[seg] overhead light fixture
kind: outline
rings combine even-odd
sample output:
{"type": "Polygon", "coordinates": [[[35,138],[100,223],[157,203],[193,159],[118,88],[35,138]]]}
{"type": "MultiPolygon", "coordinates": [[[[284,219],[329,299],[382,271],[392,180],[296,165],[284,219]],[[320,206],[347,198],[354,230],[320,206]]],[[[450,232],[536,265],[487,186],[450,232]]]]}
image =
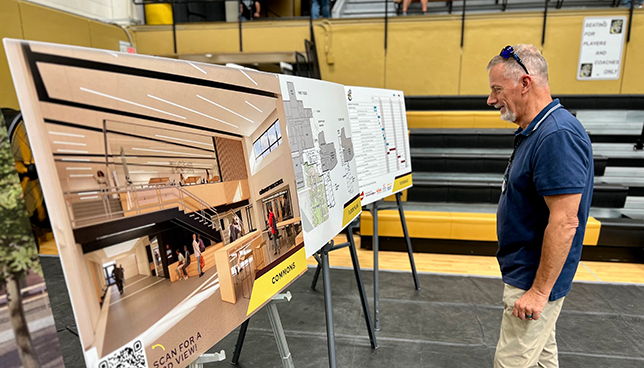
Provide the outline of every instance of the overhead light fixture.
{"type": "Polygon", "coordinates": [[[214,55],[211,54],[205,54],[205,57],[210,58],[214,55]]]}
{"type": "Polygon", "coordinates": [[[258,83],[251,78],[247,73],[240,69],[241,74],[242,73],[250,80],[256,85],[258,85],[258,83]]]}
{"type": "Polygon", "coordinates": [[[66,167],[66,170],[92,170],[92,168],[90,167],[66,167]]]}
{"type": "Polygon", "coordinates": [[[89,192],[81,192],[77,194],[83,196],[98,194],[98,191],[91,191],[89,192]]]}
{"type": "Polygon", "coordinates": [[[208,155],[197,154],[191,153],[178,152],[172,151],[158,150],[152,149],[136,148],[132,148],[132,150],[141,151],[164,153],[175,154],[189,156],[196,156],[212,158],[212,156],[208,155]]]}
{"type": "Polygon", "coordinates": [[[153,224],[150,224],[131,229],[122,231],[107,235],[101,236],[96,238],[96,240],[100,240],[115,236],[134,231],[146,228],[151,227],[156,225],[156,223],[151,223],[153,224]]]}
{"type": "Polygon", "coordinates": [[[90,196],[88,197],[80,197],[80,200],[94,199],[98,199],[100,197],[98,196],[90,196]]]}
{"type": "Polygon", "coordinates": [[[197,97],[212,104],[225,110],[248,121],[252,123],[254,123],[253,121],[231,110],[219,104],[208,99],[197,94],[197,97]]]}
{"type": "Polygon", "coordinates": [[[167,162],[149,162],[149,161],[145,163],[150,164],[166,165],[168,165],[171,163],[167,162]]]}
{"type": "Polygon", "coordinates": [[[69,145],[78,146],[87,146],[87,144],[85,143],[70,142],[60,141],[55,141],[52,143],[57,144],[69,145]]]}
{"type": "Polygon", "coordinates": [[[185,142],[197,144],[211,147],[214,145],[211,143],[204,143],[190,140],[179,138],[162,135],[156,134],[155,136],[160,138],[169,139],[185,142]]]}
{"type": "Polygon", "coordinates": [[[91,93],[118,101],[130,104],[136,106],[141,107],[172,116],[182,119],[186,120],[186,117],[185,117],[168,112],[158,109],[144,105],[134,102],[120,98],[106,94],[98,92],[82,87],[80,87],[81,90],[87,92],[91,93]]]}
{"type": "Polygon", "coordinates": [[[77,150],[61,149],[57,149],[57,152],[68,153],[75,153],[84,154],[88,154],[88,151],[82,150],[77,150]]]}
{"type": "Polygon", "coordinates": [[[252,107],[261,113],[262,113],[262,110],[261,110],[252,104],[248,101],[245,101],[245,103],[252,107]]]}
{"type": "Polygon", "coordinates": [[[186,62],[188,63],[195,68],[200,71],[204,74],[206,74],[208,73],[196,65],[189,61],[186,62]]]}
{"type": "Polygon", "coordinates": [[[69,133],[52,131],[50,131],[47,133],[54,135],[68,136],[71,137],[85,138],[85,135],[69,133]]]}
{"type": "Polygon", "coordinates": [[[149,94],[147,96],[156,100],[167,103],[173,106],[181,108],[186,110],[203,116],[222,123],[227,124],[236,128],[238,128],[238,126],[227,122],[217,118],[211,116],[192,109],[183,106],[166,100],[160,98],[149,94]]]}
{"type": "Polygon", "coordinates": [[[61,161],[72,162],[89,162],[90,160],[91,159],[79,158],[62,158],[61,161]]]}

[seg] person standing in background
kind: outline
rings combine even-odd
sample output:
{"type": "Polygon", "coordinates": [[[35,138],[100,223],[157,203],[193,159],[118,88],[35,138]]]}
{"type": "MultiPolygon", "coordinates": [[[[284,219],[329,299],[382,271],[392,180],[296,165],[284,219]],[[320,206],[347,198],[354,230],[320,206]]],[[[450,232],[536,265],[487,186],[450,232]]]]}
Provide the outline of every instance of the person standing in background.
{"type": "Polygon", "coordinates": [[[190,265],[191,261],[191,256],[188,249],[188,246],[184,245],[184,256],[185,260],[184,261],[184,265],[182,268],[183,272],[185,276],[185,279],[188,279],[189,277],[187,273],[186,268],[190,265]]]}
{"type": "Polygon", "coordinates": [[[274,247],[274,254],[275,256],[278,252],[278,234],[276,222],[276,218],[274,213],[272,207],[269,207],[269,214],[268,218],[269,226],[271,233],[273,241],[274,247]]]}
{"type": "Polygon", "coordinates": [[[198,242],[197,237],[197,235],[193,233],[193,240],[192,244],[193,248],[193,252],[196,258],[197,262],[198,271],[199,277],[202,277],[203,275],[200,262],[201,252],[199,244],[200,240],[198,242]]]}

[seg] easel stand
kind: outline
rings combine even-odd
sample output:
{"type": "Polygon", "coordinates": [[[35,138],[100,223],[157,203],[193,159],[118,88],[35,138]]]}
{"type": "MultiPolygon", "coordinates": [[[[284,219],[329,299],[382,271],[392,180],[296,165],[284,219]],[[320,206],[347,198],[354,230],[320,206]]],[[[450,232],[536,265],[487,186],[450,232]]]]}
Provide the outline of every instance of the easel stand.
{"type": "MultiPolygon", "coordinates": [[[[277,303],[290,301],[292,297],[290,292],[276,295],[271,302],[266,305],[266,308],[271,326],[274,334],[281,359],[283,368],[294,368],[293,360],[286,339],[285,335],[279,315],[276,304],[277,303]]],[[[241,325],[240,330],[231,362],[232,365],[238,365],[240,355],[250,319],[248,319],[241,325]]],[[[200,367],[193,367],[196,368],[202,368],[200,367]]]]}
{"type": "MultiPolygon", "coordinates": [[[[381,210],[396,208],[394,207],[383,207],[379,208],[378,204],[379,200],[372,204],[370,211],[373,219],[373,233],[374,279],[374,323],[376,332],[380,330],[379,311],[379,239],[378,216],[378,211],[381,210]]],[[[411,242],[406,223],[402,201],[402,195],[399,191],[396,195],[397,208],[399,212],[402,227],[404,235],[416,291],[420,289],[419,280],[415,264],[411,242]]]]}
{"type": "Polygon", "coordinates": [[[349,247],[353,265],[354,273],[359,291],[363,311],[372,349],[377,349],[378,347],[368,305],[360,268],[353,236],[353,223],[350,223],[345,230],[348,242],[334,246],[333,240],[328,243],[314,255],[318,264],[311,287],[314,291],[321,271],[323,275],[323,281],[327,335],[329,359],[329,368],[337,368],[333,319],[331,293],[330,272],[328,253],[334,250],[349,247]]]}

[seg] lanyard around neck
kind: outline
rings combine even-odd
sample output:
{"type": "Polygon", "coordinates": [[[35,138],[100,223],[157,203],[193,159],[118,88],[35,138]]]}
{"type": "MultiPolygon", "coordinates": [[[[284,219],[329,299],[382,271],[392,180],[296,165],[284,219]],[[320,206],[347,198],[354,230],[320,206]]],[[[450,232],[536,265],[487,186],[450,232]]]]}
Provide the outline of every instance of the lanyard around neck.
{"type": "Polygon", "coordinates": [[[505,171],[503,180],[502,185],[502,193],[505,193],[507,189],[507,183],[509,179],[509,174],[511,166],[515,156],[516,151],[520,143],[526,138],[536,131],[543,121],[551,114],[557,109],[563,105],[559,103],[549,109],[544,115],[535,125],[533,129],[526,135],[520,135],[515,138],[514,148],[509,159],[507,167],[505,171]]]}

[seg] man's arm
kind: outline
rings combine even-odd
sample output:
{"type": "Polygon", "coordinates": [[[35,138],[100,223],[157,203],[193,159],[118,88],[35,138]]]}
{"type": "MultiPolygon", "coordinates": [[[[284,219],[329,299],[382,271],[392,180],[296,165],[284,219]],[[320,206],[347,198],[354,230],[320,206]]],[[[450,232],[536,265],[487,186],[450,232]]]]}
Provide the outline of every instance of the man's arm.
{"type": "Polygon", "coordinates": [[[261,6],[259,1],[255,1],[255,11],[254,16],[255,18],[259,18],[260,16],[261,6]]]}
{"type": "Polygon", "coordinates": [[[526,319],[526,315],[532,315],[534,320],[538,320],[548,301],[549,296],[567,258],[579,223],[577,216],[582,194],[564,194],[543,197],[550,211],[549,222],[545,230],[540,262],[533,285],[521,298],[516,301],[513,311],[513,315],[523,320],[526,319]]]}

